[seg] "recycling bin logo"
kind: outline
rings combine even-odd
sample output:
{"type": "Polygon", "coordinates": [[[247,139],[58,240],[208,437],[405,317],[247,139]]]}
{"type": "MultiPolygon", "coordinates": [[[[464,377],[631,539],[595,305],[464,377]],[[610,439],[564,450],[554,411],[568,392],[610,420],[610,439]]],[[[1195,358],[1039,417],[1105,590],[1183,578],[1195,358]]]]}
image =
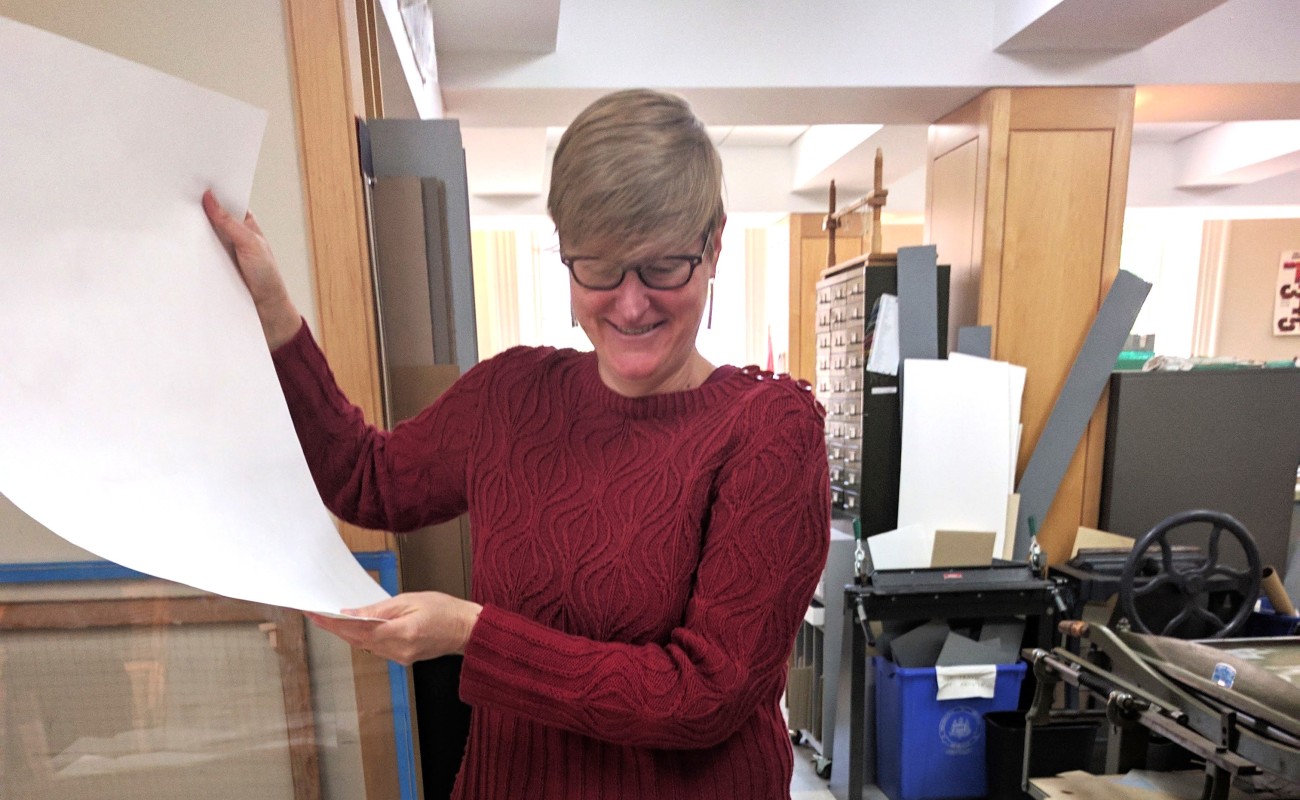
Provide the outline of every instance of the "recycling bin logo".
{"type": "Polygon", "coordinates": [[[966,706],[959,706],[950,710],[941,717],[939,724],[939,737],[949,755],[959,755],[969,753],[982,738],[983,730],[983,721],[978,711],[966,706]]]}

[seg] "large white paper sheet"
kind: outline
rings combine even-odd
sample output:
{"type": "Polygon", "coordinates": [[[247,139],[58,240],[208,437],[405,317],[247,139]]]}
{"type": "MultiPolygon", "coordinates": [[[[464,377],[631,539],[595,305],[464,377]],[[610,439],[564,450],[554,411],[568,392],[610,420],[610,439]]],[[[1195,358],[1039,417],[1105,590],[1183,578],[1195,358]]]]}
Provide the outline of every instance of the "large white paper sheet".
{"type": "Polygon", "coordinates": [[[1007,529],[1006,514],[1008,497],[1012,491],[1020,400],[1023,387],[1023,369],[1016,366],[973,357],[944,360],[909,359],[905,361],[898,526],[919,525],[931,532],[937,529],[996,532],[994,553],[1001,553],[1007,529]]]}
{"type": "Polygon", "coordinates": [[[866,538],[871,560],[871,568],[875,570],[927,569],[931,562],[936,531],[917,524],[912,524],[890,531],[876,534],[866,538]]]}
{"type": "Polygon", "coordinates": [[[897,375],[900,356],[898,310],[898,300],[895,295],[883,294],[877,300],[877,308],[873,309],[875,317],[866,367],[868,371],[890,375],[897,375]]]}
{"type": "Polygon", "coordinates": [[[0,17],[0,272],[0,492],[40,523],[86,550],[136,570],[230,597],[329,613],[387,597],[348,551],[314,490],[248,294],[200,208],[200,195],[209,186],[238,214],[247,202],[266,114],[258,109],[87,47],[0,17]]]}

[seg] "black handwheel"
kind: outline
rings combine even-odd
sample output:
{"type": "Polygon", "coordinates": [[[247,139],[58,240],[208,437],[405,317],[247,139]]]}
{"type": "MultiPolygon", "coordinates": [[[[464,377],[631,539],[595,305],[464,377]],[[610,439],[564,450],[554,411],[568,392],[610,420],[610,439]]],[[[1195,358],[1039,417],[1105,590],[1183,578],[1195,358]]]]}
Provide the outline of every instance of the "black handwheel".
{"type": "Polygon", "coordinates": [[[1137,542],[1125,563],[1120,582],[1119,597],[1120,607],[1134,629],[1140,632],[1168,635],[1188,621],[1196,619],[1213,626],[1213,633],[1204,638],[1225,638],[1242,626],[1249,617],[1260,589],[1261,577],[1260,555],[1254,540],[1242,524],[1229,514],[1206,510],[1192,510],[1173,515],[1160,522],[1137,542]],[[1189,569],[1181,571],[1175,568],[1172,544],[1167,540],[1170,532],[1185,525],[1208,522],[1213,526],[1209,537],[1205,560],[1189,569]],[[1139,614],[1136,600],[1149,595],[1162,587],[1176,588],[1182,609],[1158,632],[1152,630],[1139,614]],[[1198,599],[1212,591],[1238,591],[1243,597],[1241,605],[1226,623],[1200,603],[1198,599]],[[1237,540],[1245,553],[1248,567],[1244,570],[1233,569],[1219,563],[1221,534],[1226,530],[1237,540]],[[1161,571],[1139,587],[1134,585],[1147,550],[1158,544],[1161,550],[1161,571]]]}

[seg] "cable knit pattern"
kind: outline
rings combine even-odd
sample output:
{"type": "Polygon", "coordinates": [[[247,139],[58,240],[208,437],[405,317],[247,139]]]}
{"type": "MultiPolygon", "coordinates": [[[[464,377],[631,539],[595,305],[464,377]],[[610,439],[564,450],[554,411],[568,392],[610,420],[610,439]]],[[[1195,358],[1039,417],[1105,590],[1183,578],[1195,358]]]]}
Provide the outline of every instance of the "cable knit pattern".
{"type": "Polygon", "coordinates": [[[792,768],[791,746],[779,706],[793,639],[825,562],[829,527],[829,493],[822,410],[804,385],[747,367],[689,391],[639,398],[621,397],[600,383],[594,354],[518,347],[476,366],[424,413],[385,434],[366,425],[359,411],[343,397],[305,327],[273,356],[318,490],[334,514],[361,525],[401,531],[469,513],[472,533],[472,595],[484,607],[465,653],[460,693],[473,708],[470,736],[456,791],[457,798],[703,798],[787,798],[792,768]]]}

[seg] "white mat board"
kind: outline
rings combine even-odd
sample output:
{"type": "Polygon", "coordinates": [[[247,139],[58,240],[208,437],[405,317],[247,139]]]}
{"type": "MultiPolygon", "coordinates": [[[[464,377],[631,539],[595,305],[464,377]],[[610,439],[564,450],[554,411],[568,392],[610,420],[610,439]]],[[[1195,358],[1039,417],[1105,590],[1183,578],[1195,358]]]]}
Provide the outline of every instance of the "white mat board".
{"type": "Polygon", "coordinates": [[[1006,531],[1006,510],[1014,473],[1019,409],[1024,377],[1023,368],[979,358],[958,356],[948,360],[908,359],[905,363],[906,384],[903,399],[903,417],[898,526],[919,525],[931,532],[937,529],[997,532],[994,553],[1001,553],[1006,531]]]}

